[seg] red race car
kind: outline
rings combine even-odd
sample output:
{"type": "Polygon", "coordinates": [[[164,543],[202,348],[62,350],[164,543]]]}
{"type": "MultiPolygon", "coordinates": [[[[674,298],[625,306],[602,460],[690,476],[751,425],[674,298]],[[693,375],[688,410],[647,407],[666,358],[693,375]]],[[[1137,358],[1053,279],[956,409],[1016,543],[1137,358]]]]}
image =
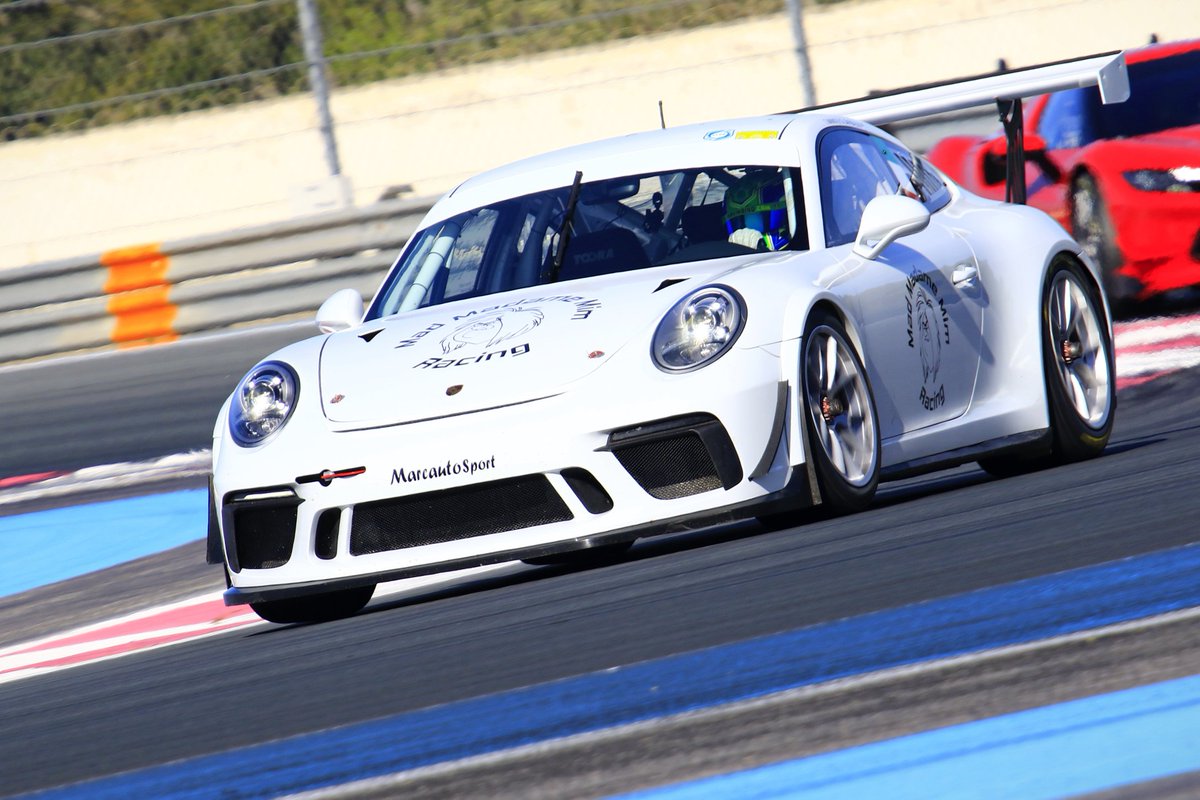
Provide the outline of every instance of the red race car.
{"type": "MultiPolygon", "coordinates": [[[[1025,118],[1026,179],[1029,203],[1050,213],[1073,235],[1104,271],[1109,297],[1116,308],[1128,310],[1134,303],[1178,289],[1200,286],[1200,39],[1152,46],[1126,52],[1131,95],[1127,102],[1102,106],[1096,87],[1072,89],[1038,97],[1029,103],[1025,118]]],[[[946,174],[972,192],[1004,200],[1006,139],[1002,135],[989,139],[956,135],[939,141],[927,155],[946,174]]]]}

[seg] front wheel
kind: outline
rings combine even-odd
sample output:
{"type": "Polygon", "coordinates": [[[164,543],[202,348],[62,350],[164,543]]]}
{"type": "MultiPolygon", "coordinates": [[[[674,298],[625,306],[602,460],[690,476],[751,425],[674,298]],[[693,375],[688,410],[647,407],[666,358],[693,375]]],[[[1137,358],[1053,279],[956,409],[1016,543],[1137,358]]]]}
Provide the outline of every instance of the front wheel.
{"type": "Polygon", "coordinates": [[[823,505],[838,513],[855,511],[864,508],[873,497],[879,481],[880,443],[875,405],[865,369],[840,320],[829,312],[818,310],[813,313],[806,328],[803,353],[803,381],[807,426],[811,444],[809,456],[813,461],[823,505]]]}
{"type": "Polygon", "coordinates": [[[326,622],[351,616],[366,606],[374,593],[375,585],[354,588],[292,598],[251,603],[251,608],[263,619],[270,622],[285,624],[326,622]]]}

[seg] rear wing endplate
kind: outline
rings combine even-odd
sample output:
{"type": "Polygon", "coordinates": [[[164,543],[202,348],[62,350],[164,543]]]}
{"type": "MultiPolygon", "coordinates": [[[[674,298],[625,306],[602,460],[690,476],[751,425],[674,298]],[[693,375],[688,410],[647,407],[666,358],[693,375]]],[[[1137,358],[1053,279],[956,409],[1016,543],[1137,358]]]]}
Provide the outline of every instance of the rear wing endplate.
{"type": "Polygon", "coordinates": [[[1025,203],[1025,162],[1022,99],[1065,89],[1098,86],[1101,99],[1104,104],[1124,102],[1131,94],[1123,51],[1115,51],[980,76],[896,90],[849,101],[801,109],[792,113],[812,112],[845,116],[878,125],[997,103],[1007,139],[1007,198],[1010,202],[1025,203]]]}

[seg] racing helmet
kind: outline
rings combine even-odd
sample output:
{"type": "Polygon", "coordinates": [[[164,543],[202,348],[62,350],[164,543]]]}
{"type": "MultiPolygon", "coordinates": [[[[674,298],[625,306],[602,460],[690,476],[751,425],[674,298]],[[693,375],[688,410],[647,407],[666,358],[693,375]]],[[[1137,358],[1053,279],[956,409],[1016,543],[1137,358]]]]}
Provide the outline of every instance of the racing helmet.
{"type": "Polygon", "coordinates": [[[758,170],[749,172],[727,189],[724,197],[726,233],[731,234],[740,229],[747,228],[760,232],[763,236],[761,249],[774,250],[783,248],[791,238],[788,222],[786,197],[782,174],[776,170],[758,170]]]}

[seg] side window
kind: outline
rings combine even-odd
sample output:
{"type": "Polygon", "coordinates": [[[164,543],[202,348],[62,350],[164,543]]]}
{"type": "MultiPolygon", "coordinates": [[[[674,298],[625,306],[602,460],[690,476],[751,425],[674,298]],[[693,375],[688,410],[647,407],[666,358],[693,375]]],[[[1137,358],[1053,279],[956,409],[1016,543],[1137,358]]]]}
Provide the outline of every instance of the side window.
{"type": "Polygon", "coordinates": [[[834,130],[822,137],[819,146],[819,154],[822,212],[827,246],[834,246],[853,241],[857,233],[863,210],[868,202],[880,194],[895,194],[899,185],[895,170],[882,155],[874,137],[854,130],[834,130]]]}
{"type": "Polygon", "coordinates": [[[1055,93],[1048,98],[1038,123],[1038,133],[1050,150],[1077,148],[1089,143],[1095,138],[1092,128],[1089,93],[1081,88],[1055,93]]]}
{"type": "Polygon", "coordinates": [[[931,212],[938,210],[948,202],[949,194],[945,182],[929,165],[925,160],[902,148],[881,139],[877,141],[885,158],[896,173],[899,181],[898,191],[923,202],[931,212]]]}
{"type": "Polygon", "coordinates": [[[914,182],[914,157],[905,150],[901,149],[882,139],[872,137],[872,141],[876,145],[892,173],[896,188],[895,192],[915,198],[920,200],[920,193],[914,182]]]}
{"type": "Polygon", "coordinates": [[[924,158],[914,157],[915,165],[914,182],[922,200],[931,212],[935,211],[943,207],[949,202],[950,196],[948,187],[940,175],[924,158]]]}

